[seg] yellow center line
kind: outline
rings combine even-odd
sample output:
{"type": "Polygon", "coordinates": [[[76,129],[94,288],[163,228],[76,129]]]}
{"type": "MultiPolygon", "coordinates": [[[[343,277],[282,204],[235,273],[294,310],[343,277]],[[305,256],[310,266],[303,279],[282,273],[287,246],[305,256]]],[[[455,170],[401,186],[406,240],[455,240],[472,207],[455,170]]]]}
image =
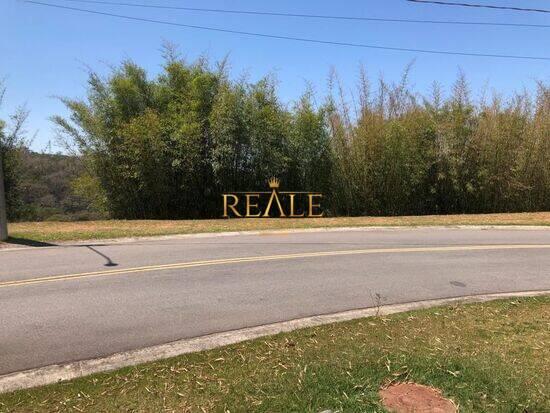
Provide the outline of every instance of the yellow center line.
{"type": "Polygon", "coordinates": [[[195,261],[121,269],[79,273],[73,274],[47,276],[22,280],[17,280],[0,282],[0,288],[20,286],[35,284],[86,278],[102,277],[122,275],[146,272],[190,268],[204,266],[281,260],[335,256],[359,255],[387,253],[439,252],[470,251],[502,250],[521,249],[550,249],[550,244],[524,244],[522,245],[477,245],[461,246],[427,247],[385,248],[312,252],[263,256],[257,256],[195,261]]]}

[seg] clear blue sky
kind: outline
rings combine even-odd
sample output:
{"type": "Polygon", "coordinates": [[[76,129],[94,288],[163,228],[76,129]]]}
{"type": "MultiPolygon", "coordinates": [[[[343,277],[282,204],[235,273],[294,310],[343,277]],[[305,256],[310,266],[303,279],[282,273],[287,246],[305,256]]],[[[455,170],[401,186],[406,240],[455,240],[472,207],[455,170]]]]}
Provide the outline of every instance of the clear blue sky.
{"type": "MultiPolygon", "coordinates": [[[[550,81],[550,62],[433,55],[312,44],[204,31],[122,20],[112,17],[94,15],[27,4],[16,0],[0,0],[0,77],[6,77],[8,92],[0,114],[4,119],[17,105],[25,103],[31,111],[27,129],[38,134],[32,148],[41,151],[54,136],[49,117],[55,114],[66,114],[65,107],[52,96],[82,97],[85,93],[86,64],[101,73],[107,73],[110,65],[129,57],[146,68],[152,76],[158,72],[161,64],[160,49],[163,39],[178,44],[184,56],[191,60],[202,54],[208,54],[214,60],[230,54],[232,73],[236,77],[246,71],[252,81],[270,72],[276,74],[280,82],[280,95],[285,102],[292,102],[304,89],[309,80],[321,97],[324,93],[329,69],[334,66],[347,88],[355,86],[359,64],[364,64],[371,76],[377,77],[381,73],[390,81],[398,80],[405,66],[414,59],[412,82],[420,93],[427,93],[432,82],[436,79],[448,89],[456,77],[459,66],[464,70],[474,91],[479,90],[485,85],[505,93],[524,88],[533,88],[535,79],[550,81]]],[[[537,28],[458,26],[370,22],[322,21],[293,18],[229,15],[74,3],[61,0],[41,1],[154,19],[238,30],[386,46],[521,55],[550,56],[550,28],[537,28]]],[[[439,19],[550,24],[550,14],[449,7],[409,3],[404,0],[292,1],[288,0],[268,1],[237,0],[232,1],[126,0],[139,3],[300,13],[426,19],[439,19]]],[[[550,8],[549,0],[477,0],[478,3],[544,8],[550,8]]]]}

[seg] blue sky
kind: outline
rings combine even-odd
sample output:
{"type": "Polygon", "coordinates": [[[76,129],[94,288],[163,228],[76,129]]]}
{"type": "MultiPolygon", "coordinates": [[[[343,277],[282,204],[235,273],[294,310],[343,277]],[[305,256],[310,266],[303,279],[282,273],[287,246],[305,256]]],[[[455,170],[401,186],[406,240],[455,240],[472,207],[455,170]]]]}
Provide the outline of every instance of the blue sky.
{"type": "MultiPolygon", "coordinates": [[[[233,77],[247,73],[251,81],[273,72],[280,81],[280,95],[285,102],[290,102],[299,96],[309,81],[321,98],[325,92],[329,70],[334,66],[345,86],[351,88],[356,84],[359,65],[363,64],[371,76],[378,77],[382,72],[388,81],[397,81],[406,65],[415,59],[411,77],[412,82],[420,93],[428,93],[430,84],[436,79],[448,90],[455,78],[459,67],[465,72],[474,92],[486,86],[507,94],[523,88],[533,88],[535,79],[550,81],[550,61],[511,60],[460,56],[447,56],[342,47],[250,37],[130,21],[28,4],[15,0],[0,0],[0,77],[6,78],[7,94],[0,115],[4,119],[17,105],[26,104],[31,113],[27,127],[30,133],[37,132],[32,148],[41,151],[55,137],[49,117],[55,114],[66,114],[64,107],[54,96],[82,97],[85,93],[86,65],[101,73],[108,73],[109,67],[128,57],[146,68],[152,76],[158,73],[162,62],[160,49],[163,39],[178,44],[183,55],[190,61],[204,53],[216,61],[229,53],[233,77]]],[[[62,0],[40,0],[46,2],[114,13],[182,23],[272,34],[397,47],[540,56],[550,56],[550,28],[534,28],[459,26],[396,23],[305,20],[297,18],[231,15],[73,3],[62,0]]],[[[404,0],[353,0],[338,2],[322,0],[297,2],[288,0],[266,1],[237,0],[233,1],[127,0],[127,2],[195,7],[394,18],[435,19],[550,24],[550,14],[449,7],[410,3],[404,0]]],[[[477,3],[550,8],[548,0],[476,0],[477,3]]]]}

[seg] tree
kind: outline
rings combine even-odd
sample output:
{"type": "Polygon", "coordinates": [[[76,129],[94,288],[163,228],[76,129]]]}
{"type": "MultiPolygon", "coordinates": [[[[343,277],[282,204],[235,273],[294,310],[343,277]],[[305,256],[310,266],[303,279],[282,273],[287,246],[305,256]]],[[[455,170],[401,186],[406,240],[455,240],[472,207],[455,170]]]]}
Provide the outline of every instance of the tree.
{"type": "MultiPolygon", "coordinates": [[[[3,168],[5,195],[7,210],[7,216],[8,220],[14,220],[18,218],[21,213],[22,206],[20,182],[21,172],[21,151],[25,148],[28,143],[25,137],[24,125],[28,116],[28,111],[23,107],[19,107],[10,118],[9,124],[0,119],[0,155],[3,168]]],[[[0,106],[5,95],[5,87],[0,82],[0,106]]]]}

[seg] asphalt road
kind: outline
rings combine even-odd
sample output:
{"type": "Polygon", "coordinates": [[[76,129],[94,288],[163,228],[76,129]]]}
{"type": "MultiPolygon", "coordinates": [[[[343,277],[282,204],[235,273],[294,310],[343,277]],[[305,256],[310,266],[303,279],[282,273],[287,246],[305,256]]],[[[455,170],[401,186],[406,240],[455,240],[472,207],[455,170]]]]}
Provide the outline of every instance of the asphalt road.
{"type": "Polygon", "coordinates": [[[116,243],[97,243],[0,251],[0,374],[60,363],[105,356],[115,353],[207,334],[309,316],[385,304],[477,294],[550,289],[550,230],[490,229],[426,229],[389,229],[226,236],[193,237],[116,243]]]}

